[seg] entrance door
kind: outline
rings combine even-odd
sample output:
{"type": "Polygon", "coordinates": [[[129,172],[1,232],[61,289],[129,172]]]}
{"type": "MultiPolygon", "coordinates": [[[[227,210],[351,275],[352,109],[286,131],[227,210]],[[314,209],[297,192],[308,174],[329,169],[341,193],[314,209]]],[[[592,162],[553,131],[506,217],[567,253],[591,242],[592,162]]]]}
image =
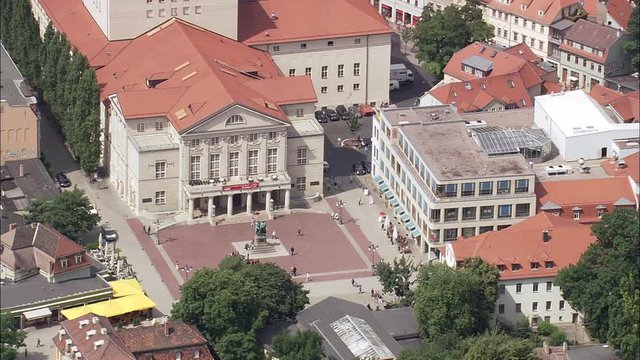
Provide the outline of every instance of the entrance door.
{"type": "Polygon", "coordinates": [[[233,197],[233,207],[238,207],[242,206],[242,194],[234,194],[233,197]]]}
{"type": "Polygon", "coordinates": [[[578,322],[578,315],[577,313],[573,313],[572,316],[572,323],[575,324],[578,322]]]}
{"type": "Polygon", "coordinates": [[[601,158],[606,158],[607,156],[607,149],[606,147],[602,147],[601,150],[601,158]]]}
{"type": "Polygon", "coordinates": [[[563,68],[562,71],[562,82],[565,83],[566,83],[568,75],[567,69],[565,68],[563,68]]]}

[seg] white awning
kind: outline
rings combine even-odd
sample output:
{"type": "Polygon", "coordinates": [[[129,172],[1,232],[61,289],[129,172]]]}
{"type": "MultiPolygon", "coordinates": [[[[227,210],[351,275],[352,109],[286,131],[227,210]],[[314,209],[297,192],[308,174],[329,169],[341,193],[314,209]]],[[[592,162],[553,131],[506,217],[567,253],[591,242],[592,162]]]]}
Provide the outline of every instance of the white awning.
{"type": "Polygon", "coordinates": [[[578,81],[580,80],[576,77],[572,76],[568,76],[568,80],[573,81],[578,81]]]}
{"type": "Polygon", "coordinates": [[[30,320],[29,321],[42,318],[49,316],[53,315],[52,314],[49,308],[45,307],[46,308],[42,308],[25,312],[23,314],[26,320],[30,320]]]}

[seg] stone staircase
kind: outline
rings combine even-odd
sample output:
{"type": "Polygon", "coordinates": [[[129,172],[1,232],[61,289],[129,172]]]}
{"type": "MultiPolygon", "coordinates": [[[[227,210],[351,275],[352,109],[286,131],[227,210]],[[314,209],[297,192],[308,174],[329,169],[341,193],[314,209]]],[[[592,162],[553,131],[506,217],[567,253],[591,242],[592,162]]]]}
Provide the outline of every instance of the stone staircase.
{"type": "Polygon", "coordinates": [[[276,250],[274,245],[267,242],[258,242],[254,248],[249,250],[249,252],[250,256],[262,254],[274,253],[276,250]]]}

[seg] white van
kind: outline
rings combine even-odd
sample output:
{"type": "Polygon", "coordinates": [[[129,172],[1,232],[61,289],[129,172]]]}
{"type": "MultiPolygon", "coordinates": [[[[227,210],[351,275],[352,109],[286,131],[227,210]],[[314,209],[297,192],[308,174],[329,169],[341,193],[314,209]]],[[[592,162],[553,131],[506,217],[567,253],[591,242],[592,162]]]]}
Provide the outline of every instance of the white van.
{"type": "Polygon", "coordinates": [[[400,87],[400,85],[398,81],[396,80],[390,80],[389,83],[389,91],[391,91],[398,90],[400,87]]]}

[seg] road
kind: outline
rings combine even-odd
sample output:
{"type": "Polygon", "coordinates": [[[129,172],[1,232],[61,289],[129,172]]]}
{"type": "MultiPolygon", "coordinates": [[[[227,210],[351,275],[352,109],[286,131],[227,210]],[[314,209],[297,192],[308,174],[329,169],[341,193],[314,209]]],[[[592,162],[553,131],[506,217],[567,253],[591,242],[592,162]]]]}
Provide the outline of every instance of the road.
{"type": "Polygon", "coordinates": [[[433,75],[429,73],[419,66],[415,54],[411,51],[412,45],[407,46],[407,55],[404,54],[404,44],[398,34],[392,34],[391,64],[402,63],[414,73],[414,83],[401,84],[399,90],[390,92],[390,103],[399,107],[414,106],[415,100],[431,88],[437,80],[433,75]]]}
{"type": "MultiPolygon", "coordinates": [[[[66,172],[73,185],[85,191],[91,202],[95,204],[103,223],[108,222],[119,232],[119,239],[115,245],[121,249],[121,254],[127,257],[127,261],[132,265],[138,279],[150,298],[157,303],[155,316],[159,316],[170,312],[174,299],[163,282],[125,220],[134,216],[126,205],[111,188],[100,190],[90,185],[87,178],[69,153],[64,145],[61,134],[57,131],[56,126],[47,118],[43,118],[40,123],[41,131],[41,151],[54,172],[62,171],[66,172]]],[[[97,237],[97,231],[92,231],[93,236],[97,237]]]]}

